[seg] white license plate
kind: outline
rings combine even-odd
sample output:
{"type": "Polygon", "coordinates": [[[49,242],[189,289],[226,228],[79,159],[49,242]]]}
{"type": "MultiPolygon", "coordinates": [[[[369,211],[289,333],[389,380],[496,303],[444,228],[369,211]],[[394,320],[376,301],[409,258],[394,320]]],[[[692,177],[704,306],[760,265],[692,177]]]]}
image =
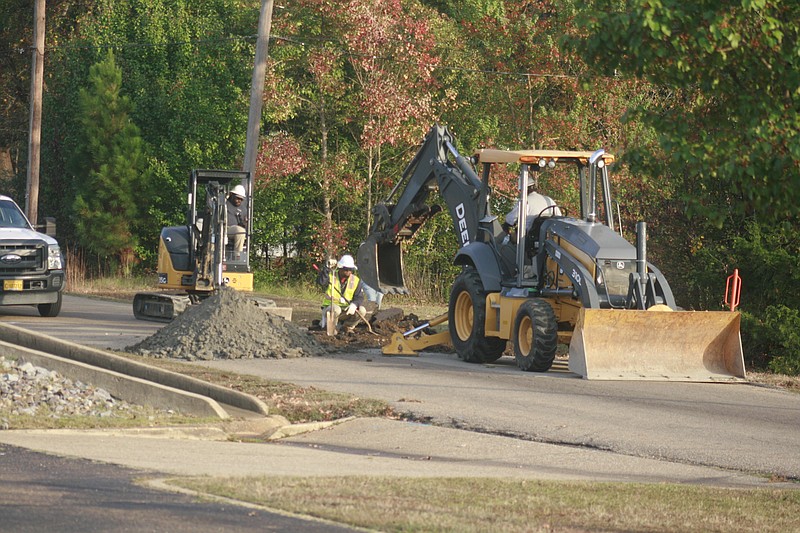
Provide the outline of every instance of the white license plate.
{"type": "Polygon", "coordinates": [[[4,280],[4,291],[23,291],[23,280],[4,280]]]}

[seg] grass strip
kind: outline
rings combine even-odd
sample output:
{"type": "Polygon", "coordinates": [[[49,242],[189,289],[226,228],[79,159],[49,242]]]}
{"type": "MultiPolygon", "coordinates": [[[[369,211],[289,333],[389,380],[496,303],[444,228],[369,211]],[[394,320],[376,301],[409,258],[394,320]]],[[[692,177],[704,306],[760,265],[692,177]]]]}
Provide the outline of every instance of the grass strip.
{"type": "Polygon", "coordinates": [[[170,480],[173,484],[201,492],[253,503],[275,509],[308,515],[358,527],[394,532],[474,532],[497,531],[510,532],[558,531],[739,532],[779,532],[798,531],[797,518],[800,514],[800,491],[775,489],[729,489],[671,484],[594,483],[473,478],[399,478],[353,476],[301,478],[278,477],[230,478],[182,478],[170,480]]]}

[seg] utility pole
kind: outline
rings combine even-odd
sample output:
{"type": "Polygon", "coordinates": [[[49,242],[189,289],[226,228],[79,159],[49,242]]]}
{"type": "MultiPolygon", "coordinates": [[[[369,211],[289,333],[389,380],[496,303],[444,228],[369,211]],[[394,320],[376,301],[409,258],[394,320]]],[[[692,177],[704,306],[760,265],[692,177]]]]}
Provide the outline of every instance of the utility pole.
{"type": "Polygon", "coordinates": [[[38,220],[38,207],[40,160],[42,105],[44,58],[45,28],[45,0],[35,0],[34,9],[34,46],[32,50],[32,70],[30,106],[29,141],[28,152],[26,201],[26,214],[31,223],[35,226],[38,220]]]}
{"type": "Polygon", "coordinates": [[[273,0],[262,0],[259,20],[254,67],[252,76],[249,113],[245,153],[242,170],[250,172],[252,182],[255,175],[258,149],[263,95],[266,71],[266,63],[268,55],[268,47],[273,7],[273,0]]]}

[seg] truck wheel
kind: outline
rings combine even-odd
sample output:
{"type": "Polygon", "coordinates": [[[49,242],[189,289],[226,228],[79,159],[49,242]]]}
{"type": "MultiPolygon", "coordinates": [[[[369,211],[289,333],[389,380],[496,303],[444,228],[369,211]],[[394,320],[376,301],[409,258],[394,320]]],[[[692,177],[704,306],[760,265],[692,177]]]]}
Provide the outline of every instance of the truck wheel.
{"type": "Polygon", "coordinates": [[[62,304],[62,294],[60,291],[58,294],[57,301],[53,303],[42,304],[38,304],[37,308],[39,313],[41,317],[56,317],[60,312],[62,304]]]}
{"type": "Polygon", "coordinates": [[[485,336],[485,304],[486,298],[479,275],[475,270],[465,270],[458,276],[451,290],[448,315],[450,337],[459,357],[469,363],[488,363],[497,360],[502,354],[505,349],[507,341],[503,339],[485,336]]]}
{"type": "Polygon", "coordinates": [[[544,372],[549,370],[554,360],[557,346],[557,330],[558,326],[555,314],[549,303],[542,299],[532,298],[523,303],[518,310],[515,320],[513,337],[515,358],[519,368],[525,371],[544,372]]]}

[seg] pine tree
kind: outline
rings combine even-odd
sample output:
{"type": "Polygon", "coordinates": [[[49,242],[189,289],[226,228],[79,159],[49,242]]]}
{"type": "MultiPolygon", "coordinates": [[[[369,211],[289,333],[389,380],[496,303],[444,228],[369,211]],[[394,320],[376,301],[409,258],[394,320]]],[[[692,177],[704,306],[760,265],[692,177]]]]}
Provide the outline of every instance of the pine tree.
{"type": "Polygon", "coordinates": [[[114,260],[119,273],[128,274],[133,262],[136,237],[130,226],[143,206],[143,188],[146,163],[143,144],[138,128],[130,119],[132,105],[129,98],[121,94],[122,71],[116,64],[113,52],[109,51],[105,59],[90,68],[89,87],[79,92],[79,122],[82,127],[83,141],[79,155],[73,166],[78,182],[76,186],[78,192],[73,206],[76,216],[75,224],[80,245],[101,258],[114,260]]]}

